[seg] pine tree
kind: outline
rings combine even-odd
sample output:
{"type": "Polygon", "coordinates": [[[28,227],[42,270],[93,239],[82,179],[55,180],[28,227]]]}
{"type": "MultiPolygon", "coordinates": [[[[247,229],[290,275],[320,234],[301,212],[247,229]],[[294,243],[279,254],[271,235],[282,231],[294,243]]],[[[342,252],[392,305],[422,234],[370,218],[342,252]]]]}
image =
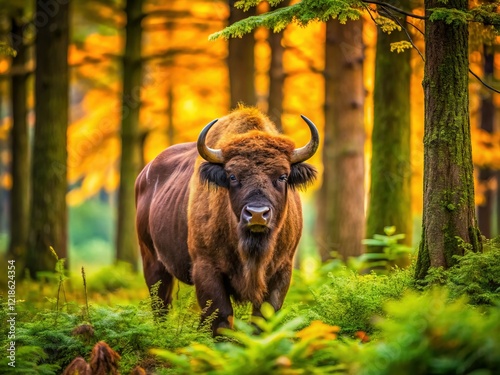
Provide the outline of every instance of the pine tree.
{"type": "MultiPolygon", "coordinates": [[[[468,73],[469,68],[468,55],[468,24],[460,19],[450,19],[451,13],[443,12],[442,14],[434,13],[426,24],[426,60],[424,76],[425,116],[424,145],[424,204],[422,230],[422,236],[416,269],[416,278],[424,278],[430,267],[442,267],[447,268],[454,264],[454,255],[463,255],[464,249],[460,242],[469,243],[473,251],[481,250],[480,235],[475,214],[474,187],[469,111],[468,73]]],[[[446,9],[459,12],[466,12],[468,8],[468,0],[450,0],[445,4],[437,0],[426,0],[425,5],[427,10],[442,6],[446,9]]]]}

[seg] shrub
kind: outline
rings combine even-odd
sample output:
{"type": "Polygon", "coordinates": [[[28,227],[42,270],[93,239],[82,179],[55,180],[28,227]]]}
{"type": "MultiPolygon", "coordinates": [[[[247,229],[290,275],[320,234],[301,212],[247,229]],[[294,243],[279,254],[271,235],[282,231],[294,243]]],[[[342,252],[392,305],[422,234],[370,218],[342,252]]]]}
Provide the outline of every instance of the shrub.
{"type": "Polygon", "coordinates": [[[486,241],[483,253],[476,253],[466,249],[464,256],[455,256],[456,264],[447,270],[441,268],[431,269],[424,282],[420,284],[423,290],[431,288],[435,285],[445,285],[450,292],[450,297],[454,299],[466,296],[471,304],[480,305],[492,305],[500,303],[500,239],[486,241]]]}
{"type": "Polygon", "coordinates": [[[138,275],[132,271],[132,266],[127,263],[118,263],[114,265],[103,267],[98,271],[89,275],[88,278],[88,290],[91,292],[95,292],[106,293],[115,292],[120,289],[125,289],[129,288],[135,284],[138,277],[138,275]]]}
{"type": "Polygon", "coordinates": [[[439,288],[422,294],[414,293],[409,294],[400,301],[389,302],[386,307],[387,317],[376,324],[380,332],[381,341],[363,347],[356,365],[352,366],[356,373],[363,375],[404,374],[492,374],[497,373],[500,366],[500,310],[492,307],[486,314],[468,305],[466,299],[459,299],[450,303],[446,290],[439,288]]]}
{"type": "MultiPolygon", "coordinates": [[[[308,290],[292,288],[287,299],[287,303],[293,301],[292,310],[294,314],[304,316],[306,323],[316,320],[320,320],[328,324],[340,326],[343,334],[353,335],[360,330],[369,333],[373,333],[373,317],[384,315],[383,305],[389,300],[401,298],[405,291],[413,286],[412,269],[396,269],[388,275],[377,275],[373,273],[368,275],[360,275],[356,272],[343,267],[330,267],[331,271],[324,276],[319,277],[316,282],[311,283],[308,290]],[[298,291],[299,295],[294,296],[298,291]],[[303,302],[299,302],[301,297],[303,302]]],[[[305,278],[299,274],[295,277],[305,278]]]]}
{"type": "Polygon", "coordinates": [[[317,321],[297,332],[297,328],[303,323],[301,318],[287,319],[287,310],[282,310],[276,313],[270,305],[264,305],[262,311],[267,320],[253,317],[254,324],[261,330],[260,334],[254,334],[256,328],[252,324],[235,319],[236,331],[226,329],[221,331],[228,341],[216,344],[213,348],[195,343],[182,349],[177,353],[161,349],[152,350],[156,355],[166,360],[175,367],[170,372],[177,374],[204,374],[208,373],[220,375],[247,374],[327,374],[336,373],[343,368],[332,353],[332,349],[337,345],[336,336],[339,328],[317,321]]]}

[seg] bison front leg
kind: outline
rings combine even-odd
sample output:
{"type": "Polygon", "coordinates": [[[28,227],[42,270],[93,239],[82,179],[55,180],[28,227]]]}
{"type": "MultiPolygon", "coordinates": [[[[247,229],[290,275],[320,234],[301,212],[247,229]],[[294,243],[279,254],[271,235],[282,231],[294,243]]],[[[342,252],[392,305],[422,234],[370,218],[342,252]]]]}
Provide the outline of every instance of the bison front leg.
{"type": "MultiPolygon", "coordinates": [[[[274,272],[268,283],[268,290],[266,295],[263,301],[268,303],[277,311],[282,308],[283,303],[290,285],[292,270],[292,265],[290,264],[283,267],[276,272],[274,272]]],[[[262,317],[261,308],[261,304],[253,304],[253,308],[252,315],[262,317]]]]}
{"type": "Polygon", "coordinates": [[[203,311],[201,317],[202,323],[209,317],[215,313],[211,325],[213,336],[218,335],[219,328],[232,328],[232,322],[233,310],[228,292],[224,283],[223,275],[218,272],[216,268],[211,264],[198,261],[193,266],[193,280],[195,287],[198,302],[203,311]]]}

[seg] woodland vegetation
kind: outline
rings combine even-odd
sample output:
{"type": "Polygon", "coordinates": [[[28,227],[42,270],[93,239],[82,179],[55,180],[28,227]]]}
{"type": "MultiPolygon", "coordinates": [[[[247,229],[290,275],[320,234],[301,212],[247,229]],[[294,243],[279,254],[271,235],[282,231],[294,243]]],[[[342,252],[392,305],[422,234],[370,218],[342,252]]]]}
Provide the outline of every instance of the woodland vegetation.
{"type": "Polygon", "coordinates": [[[372,0],[166,1],[159,0],[19,1],[0,0],[0,256],[0,312],[1,342],[0,373],[61,374],[77,356],[84,357],[79,372],[118,374],[276,374],[494,374],[500,367],[500,137],[500,3],[486,0],[372,0]],[[135,228],[134,181],[142,167],[169,145],[195,140],[203,126],[241,104],[257,106],[300,146],[309,138],[299,114],[310,117],[320,128],[322,145],[311,161],[320,171],[320,179],[302,196],[305,226],[291,286],[282,311],[263,306],[264,319],[251,319],[249,305],[237,306],[234,329],[213,340],[207,324],[201,325],[193,287],[177,284],[173,309],[165,319],[157,319],[158,295],[149,294],[142,277],[135,228]],[[15,368],[7,354],[14,344],[15,368]],[[15,326],[9,322],[15,310],[15,326]]]}

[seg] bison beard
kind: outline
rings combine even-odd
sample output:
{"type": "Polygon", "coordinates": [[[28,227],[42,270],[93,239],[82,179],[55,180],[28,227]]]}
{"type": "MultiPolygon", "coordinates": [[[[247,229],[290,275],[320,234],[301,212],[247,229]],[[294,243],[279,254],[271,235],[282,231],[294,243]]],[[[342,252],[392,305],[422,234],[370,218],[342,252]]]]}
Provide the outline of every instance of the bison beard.
{"type": "Polygon", "coordinates": [[[239,237],[240,239],[238,248],[241,256],[243,259],[245,261],[252,258],[257,259],[262,258],[269,249],[273,239],[272,235],[272,231],[270,228],[266,228],[261,232],[257,232],[253,231],[248,228],[239,228],[239,237]]]}
{"type": "Polygon", "coordinates": [[[136,181],[137,228],[146,282],[150,288],[160,280],[160,295],[166,307],[171,303],[174,276],[184,283],[194,284],[203,320],[213,313],[218,315],[211,321],[214,336],[220,327],[230,327],[233,311],[230,298],[244,302],[252,302],[254,315],[259,315],[262,302],[268,302],[277,310],[281,307],[290,283],[294,255],[302,232],[302,215],[299,195],[296,190],[308,186],[317,177],[315,168],[303,162],[314,154],[319,144],[318,131],[311,121],[303,117],[311,132],[311,140],[304,147],[296,148],[293,142],[279,133],[273,123],[255,108],[239,108],[218,121],[214,120],[202,130],[197,143],[188,143],[171,146],[145,167],[136,181]]]}
{"type": "Polygon", "coordinates": [[[266,266],[269,262],[273,254],[272,250],[275,243],[275,237],[272,230],[268,229],[264,232],[260,232],[256,233],[249,230],[249,228],[240,228],[240,240],[238,246],[238,250],[243,266],[243,281],[239,295],[234,296],[239,300],[244,301],[252,301],[256,304],[262,304],[264,297],[267,292],[267,287],[265,279],[267,268],[266,266]]]}

